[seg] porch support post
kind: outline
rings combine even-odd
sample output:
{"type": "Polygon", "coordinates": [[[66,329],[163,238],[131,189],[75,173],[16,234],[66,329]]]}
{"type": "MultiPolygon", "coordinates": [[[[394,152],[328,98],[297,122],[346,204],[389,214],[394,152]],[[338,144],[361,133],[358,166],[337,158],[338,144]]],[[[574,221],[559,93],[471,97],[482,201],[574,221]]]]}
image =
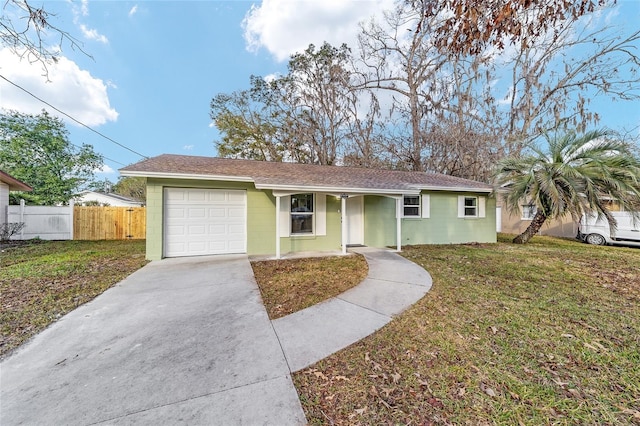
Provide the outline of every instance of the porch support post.
{"type": "Polygon", "coordinates": [[[349,195],[343,194],[341,196],[341,234],[342,254],[346,256],[347,250],[347,224],[346,219],[347,221],[346,210],[346,201],[349,195]]]}
{"type": "Polygon", "coordinates": [[[276,259],[281,259],[280,234],[280,220],[281,198],[280,194],[275,196],[276,203],[275,208],[276,212],[275,217],[275,228],[276,234],[275,238],[276,248],[276,259]]]}
{"type": "Polygon", "coordinates": [[[403,198],[399,196],[396,200],[396,231],[397,251],[400,252],[401,250],[401,240],[402,230],[401,223],[403,210],[402,212],[402,204],[403,198]]]}

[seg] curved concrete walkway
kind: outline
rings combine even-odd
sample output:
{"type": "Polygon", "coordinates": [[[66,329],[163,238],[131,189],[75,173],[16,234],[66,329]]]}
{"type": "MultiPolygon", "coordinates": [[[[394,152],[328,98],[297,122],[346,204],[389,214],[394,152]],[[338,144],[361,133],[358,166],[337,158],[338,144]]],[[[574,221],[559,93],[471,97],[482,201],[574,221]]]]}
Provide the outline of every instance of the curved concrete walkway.
{"type": "Polygon", "coordinates": [[[349,250],[364,255],[369,266],[368,276],[363,282],[338,296],[300,311],[272,321],[273,325],[291,372],[299,371],[369,335],[391,321],[392,317],[399,314],[423,297],[431,289],[432,280],[428,272],[416,264],[389,250],[364,247],[349,250]]]}

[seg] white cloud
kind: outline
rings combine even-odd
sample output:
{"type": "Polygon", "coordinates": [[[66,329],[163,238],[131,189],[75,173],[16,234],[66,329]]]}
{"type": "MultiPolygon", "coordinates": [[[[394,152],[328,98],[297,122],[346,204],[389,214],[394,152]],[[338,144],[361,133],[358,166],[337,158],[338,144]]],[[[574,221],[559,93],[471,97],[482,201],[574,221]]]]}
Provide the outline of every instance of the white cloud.
{"type": "Polygon", "coordinates": [[[94,40],[107,45],[108,41],[107,37],[103,35],[98,33],[99,32],[95,29],[89,29],[86,25],[82,24],[81,23],[79,27],[86,39],[94,40]]]}
{"type": "MultiPolygon", "coordinates": [[[[28,60],[22,60],[6,48],[0,50],[0,71],[3,76],[87,125],[94,126],[117,120],[118,112],[110,106],[106,84],[100,79],[92,76],[88,71],[80,69],[77,64],[62,56],[57,63],[48,65],[48,71],[49,83],[43,76],[43,70],[39,63],[30,64],[28,60]]],[[[32,114],[38,114],[44,109],[72,124],[76,124],[62,115],[26,93],[3,80],[0,80],[0,96],[2,108],[32,114]]]]}
{"type": "Polygon", "coordinates": [[[94,169],[94,173],[105,174],[115,174],[116,172],[115,170],[108,165],[107,164],[103,164],[101,167],[95,170],[94,169]]]}
{"type": "Polygon", "coordinates": [[[73,16],[73,20],[74,24],[78,25],[79,29],[85,38],[89,40],[94,40],[104,44],[106,44],[109,42],[107,37],[99,33],[98,30],[87,27],[84,23],[81,23],[81,18],[88,17],[89,15],[89,5],[88,0],[82,0],[79,7],[76,2],[71,2],[71,9],[73,16]]]}
{"type": "Polygon", "coordinates": [[[138,9],[138,5],[137,4],[133,6],[128,13],[128,16],[131,17],[137,13],[138,9]]]}
{"type": "Polygon", "coordinates": [[[291,54],[303,51],[311,43],[319,46],[325,41],[335,46],[345,43],[355,49],[360,22],[367,20],[372,16],[380,16],[383,11],[393,8],[394,0],[376,0],[356,1],[334,0],[307,0],[303,1],[281,0],[263,0],[259,6],[253,5],[243,20],[244,34],[248,50],[255,51],[265,47],[278,61],[286,61],[291,54]]]}
{"type": "Polygon", "coordinates": [[[274,81],[283,76],[279,73],[272,73],[263,77],[264,80],[269,83],[274,81]]]}
{"type": "Polygon", "coordinates": [[[183,148],[183,150],[190,151],[192,151],[194,147],[194,145],[184,145],[183,148]]]}
{"type": "Polygon", "coordinates": [[[87,16],[89,15],[88,6],[88,0],[82,0],[81,3],[81,10],[82,16],[87,16]]]}

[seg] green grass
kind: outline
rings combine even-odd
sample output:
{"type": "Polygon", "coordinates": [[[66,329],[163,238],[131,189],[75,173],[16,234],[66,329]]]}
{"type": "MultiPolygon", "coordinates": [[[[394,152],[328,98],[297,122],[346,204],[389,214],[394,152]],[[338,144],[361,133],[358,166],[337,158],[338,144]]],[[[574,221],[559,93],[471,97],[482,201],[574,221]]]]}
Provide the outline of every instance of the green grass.
{"type": "Polygon", "coordinates": [[[22,244],[4,245],[0,254],[0,354],[5,354],[71,310],[95,297],[147,263],[144,258],[145,240],[127,241],[43,241],[37,240],[22,244]]]}
{"type": "Polygon", "coordinates": [[[616,247],[596,247],[569,240],[536,237],[527,246],[509,243],[511,236],[500,236],[498,244],[405,247],[403,255],[428,270],[434,279],[433,289],[418,303],[373,335],[295,375],[294,379],[310,424],[640,424],[640,250],[616,247]]]}
{"type": "Polygon", "coordinates": [[[368,266],[363,256],[359,255],[352,255],[344,257],[326,257],[261,261],[252,262],[253,270],[266,308],[270,318],[275,319],[303,309],[338,295],[360,283],[368,275],[368,266]]]}

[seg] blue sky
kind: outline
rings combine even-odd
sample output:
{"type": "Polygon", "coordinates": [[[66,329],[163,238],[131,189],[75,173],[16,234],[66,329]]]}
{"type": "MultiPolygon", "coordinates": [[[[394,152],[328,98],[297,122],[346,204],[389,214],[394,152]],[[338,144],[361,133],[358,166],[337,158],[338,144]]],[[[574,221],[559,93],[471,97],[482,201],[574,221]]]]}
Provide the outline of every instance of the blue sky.
{"type": "MultiPolygon", "coordinates": [[[[0,51],[0,74],[132,150],[148,156],[166,153],[212,156],[216,154],[213,142],[217,137],[216,129],[210,126],[209,103],[214,94],[247,88],[250,75],[266,75],[285,71],[288,55],[306,48],[310,42],[319,45],[325,40],[336,45],[345,42],[354,46],[358,23],[392,4],[392,0],[264,0],[260,2],[233,1],[46,1],[37,4],[55,14],[53,23],[76,37],[93,59],[62,45],[63,60],[49,72],[50,82],[45,82],[39,65],[17,60],[4,51],[0,51]]],[[[106,157],[104,172],[97,177],[117,181],[117,168],[141,160],[139,156],[73,123],[68,123],[71,139],[74,144],[88,143],[106,157]]],[[[602,125],[614,128],[636,129],[640,124],[640,107],[637,103],[604,101],[593,105],[602,116],[602,125]]],[[[0,80],[0,106],[34,114],[46,106],[0,80]]],[[[640,0],[619,0],[615,23],[632,29],[640,20],[640,0]]]]}

